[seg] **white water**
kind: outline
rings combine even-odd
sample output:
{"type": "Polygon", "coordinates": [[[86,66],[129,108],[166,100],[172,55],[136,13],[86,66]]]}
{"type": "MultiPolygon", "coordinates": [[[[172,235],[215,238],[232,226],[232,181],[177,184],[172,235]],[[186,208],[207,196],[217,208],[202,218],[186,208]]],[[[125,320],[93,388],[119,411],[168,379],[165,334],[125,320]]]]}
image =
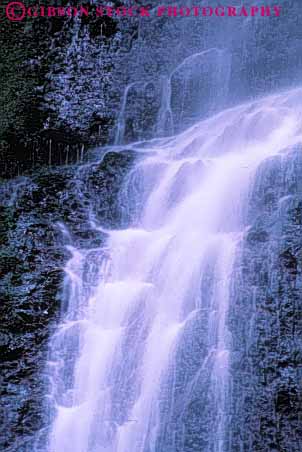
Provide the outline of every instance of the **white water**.
{"type": "Polygon", "coordinates": [[[225,406],[227,402],[229,344],[226,323],[233,263],[238,245],[246,227],[243,218],[249,190],[255,170],[262,161],[301,140],[301,108],[302,92],[297,90],[229,110],[198,124],[184,133],[171,139],[150,143],[150,154],[133,169],[132,177],[140,178],[144,191],[144,207],[133,228],[111,231],[103,249],[81,251],[71,248],[73,256],[66,266],[66,289],[69,294],[68,315],[51,341],[51,359],[49,366],[53,382],[51,397],[55,400],[57,412],[50,436],[49,452],[175,452],[182,449],[159,446],[157,442],[162,420],[159,401],[166,400],[173,411],[174,399],[168,400],[162,387],[174,368],[178,347],[194,316],[204,310],[208,313],[207,318],[208,353],[200,368],[212,363],[210,384],[214,397],[211,404],[214,415],[213,436],[207,449],[199,452],[223,452],[226,429],[225,406]],[[211,290],[205,291],[201,289],[207,281],[211,290]]]}

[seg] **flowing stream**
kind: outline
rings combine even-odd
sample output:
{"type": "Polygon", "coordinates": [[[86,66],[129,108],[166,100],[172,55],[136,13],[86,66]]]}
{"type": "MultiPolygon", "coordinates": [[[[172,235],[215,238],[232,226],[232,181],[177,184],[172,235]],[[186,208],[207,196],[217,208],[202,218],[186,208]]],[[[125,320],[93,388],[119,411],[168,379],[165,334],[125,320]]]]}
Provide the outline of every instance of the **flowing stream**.
{"type": "MultiPolygon", "coordinates": [[[[102,248],[81,250],[69,245],[72,256],[67,264],[64,296],[69,299],[67,313],[51,341],[49,367],[52,384],[51,398],[55,401],[56,414],[49,438],[49,452],[222,452],[228,451],[227,428],[229,420],[228,401],[230,386],[228,367],[229,356],[232,352],[227,320],[228,307],[232,300],[232,269],[240,260],[240,242],[247,228],[245,210],[253,177],[258,166],[264,160],[301,140],[301,92],[298,90],[273,96],[230,109],[199,123],[178,136],[133,146],[145,152],[129,173],[127,184],[138,183],[141,188],[139,199],[128,199],[128,203],[137,203],[139,212],[128,229],[105,231],[109,236],[102,248]]],[[[103,228],[96,223],[95,228],[103,228]]]]}

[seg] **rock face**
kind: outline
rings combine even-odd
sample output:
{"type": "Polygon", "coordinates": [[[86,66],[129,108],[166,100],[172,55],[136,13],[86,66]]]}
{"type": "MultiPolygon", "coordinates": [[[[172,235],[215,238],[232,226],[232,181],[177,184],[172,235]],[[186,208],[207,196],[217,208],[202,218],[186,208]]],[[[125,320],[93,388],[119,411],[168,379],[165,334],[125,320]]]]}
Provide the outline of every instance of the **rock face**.
{"type": "Polygon", "coordinates": [[[1,246],[0,263],[2,278],[0,287],[1,304],[0,346],[2,365],[0,450],[10,452],[29,452],[33,446],[33,434],[45,427],[44,408],[45,395],[47,391],[47,380],[44,374],[45,363],[47,358],[47,341],[58,321],[62,309],[60,295],[64,275],[63,267],[70,255],[64,245],[66,241],[65,233],[60,225],[63,221],[67,229],[70,242],[79,247],[92,247],[103,242],[104,234],[90,229],[90,215],[96,214],[106,227],[122,224],[126,220],[117,207],[120,189],[123,180],[135,158],[135,153],[128,151],[119,154],[107,153],[101,163],[91,163],[79,168],[69,167],[41,171],[30,176],[10,181],[1,186],[1,246]]]}
{"type": "MultiPolygon", "coordinates": [[[[166,16],[159,17],[131,18],[85,16],[74,19],[54,18],[50,21],[41,18],[16,24],[6,21],[0,35],[0,72],[4,74],[5,88],[0,95],[0,144],[4,158],[0,165],[1,174],[5,177],[17,174],[36,164],[49,164],[49,155],[42,150],[48,149],[50,140],[55,153],[64,153],[64,157],[52,159],[55,164],[65,163],[67,145],[74,162],[78,150],[74,143],[80,147],[111,142],[124,143],[157,136],[164,136],[183,130],[195,121],[227,106],[249,98],[282,88],[291,87],[300,82],[301,64],[300,52],[302,35],[299,19],[302,7],[300,0],[289,0],[282,3],[282,17],[182,17],[170,18],[166,16]]],[[[219,5],[229,5],[228,0],[222,0],[219,5]]],[[[273,0],[267,0],[266,5],[274,5],[273,0]]],[[[127,4],[127,0],[122,0],[119,4],[127,4]]],[[[65,0],[56,3],[66,5],[65,0]]],[[[142,0],[138,4],[148,3],[142,0]]]]}
{"type": "MultiPolygon", "coordinates": [[[[108,114],[108,109],[114,94],[112,76],[113,61],[119,42],[117,21],[107,17],[100,22],[95,17],[91,19],[62,17],[49,19],[40,17],[19,22],[11,22],[5,18],[5,5],[10,2],[5,0],[1,6],[1,17],[3,14],[3,26],[0,31],[0,71],[3,81],[3,89],[0,94],[0,176],[6,178],[16,176],[34,167],[79,162],[80,152],[84,152],[88,145],[107,142],[108,136],[108,129],[112,121],[112,113],[108,114]],[[49,152],[50,147],[52,152],[50,157],[49,152]]],[[[78,4],[76,1],[59,0],[55,5],[78,4]]],[[[30,0],[24,0],[25,7],[31,5],[30,0]]]]}
{"type": "Polygon", "coordinates": [[[302,328],[301,309],[302,269],[301,265],[302,251],[301,235],[302,229],[302,161],[301,146],[293,150],[285,150],[283,155],[266,160],[258,170],[251,194],[247,214],[247,221],[250,226],[245,237],[235,270],[236,271],[229,317],[229,327],[232,339],[230,411],[230,435],[228,439],[229,451],[278,452],[299,452],[302,448],[302,428],[301,423],[302,409],[301,348],[302,328]]]}

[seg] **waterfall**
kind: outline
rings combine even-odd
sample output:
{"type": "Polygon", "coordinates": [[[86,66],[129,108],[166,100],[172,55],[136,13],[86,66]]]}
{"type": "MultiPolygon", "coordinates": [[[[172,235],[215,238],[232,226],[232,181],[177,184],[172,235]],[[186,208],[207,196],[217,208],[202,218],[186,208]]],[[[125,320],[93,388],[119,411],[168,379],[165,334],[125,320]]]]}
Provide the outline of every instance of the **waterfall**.
{"type": "Polygon", "coordinates": [[[105,230],[100,224],[94,225],[108,235],[101,248],[77,249],[69,242],[71,257],[65,268],[66,276],[63,296],[68,302],[67,312],[51,341],[48,369],[52,384],[49,396],[55,404],[56,413],[49,437],[48,452],[228,452],[228,425],[231,414],[227,408],[230,390],[229,357],[232,352],[227,321],[228,308],[232,300],[232,278],[234,265],[239,265],[242,239],[248,228],[245,212],[255,171],[262,161],[301,141],[301,89],[254,101],[228,110],[200,122],[178,136],[133,146],[144,153],[129,173],[127,184],[139,179],[142,190],[137,199],[128,199],[127,203],[137,203],[139,212],[128,229],[105,230]]]}
{"type": "Polygon", "coordinates": [[[162,85],[162,95],[161,106],[159,110],[156,128],[159,137],[160,136],[171,135],[174,127],[173,122],[173,117],[171,107],[171,77],[162,77],[161,83],[162,85]]]}
{"type": "Polygon", "coordinates": [[[135,86],[135,83],[130,83],[132,84],[127,85],[124,93],[122,97],[121,107],[120,108],[120,112],[117,119],[116,133],[115,137],[114,142],[117,145],[122,143],[124,138],[125,126],[125,118],[127,102],[129,92],[131,88],[135,86]]]}

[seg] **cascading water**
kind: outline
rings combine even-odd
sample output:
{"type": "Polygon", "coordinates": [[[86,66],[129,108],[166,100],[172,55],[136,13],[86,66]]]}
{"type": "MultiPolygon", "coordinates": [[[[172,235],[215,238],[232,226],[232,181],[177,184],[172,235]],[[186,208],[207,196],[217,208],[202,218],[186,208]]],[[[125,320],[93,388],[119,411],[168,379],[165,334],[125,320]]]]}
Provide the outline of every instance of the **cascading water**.
{"type": "Polygon", "coordinates": [[[253,175],[260,162],[301,140],[301,89],[228,110],[199,123],[179,136],[134,146],[145,151],[129,175],[127,185],[137,180],[143,189],[139,200],[127,200],[144,206],[128,229],[104,230],[101,225],[97,226],[109,235],[102,248],[79,250],[69,245],[72,256],[66,267],[65,295],[69,298],[67,314],[51,342],[49,369],[52,381],[51,398],[55,401],[56,415],[50,434],[48,452],[228,452],[228,424],[231,416],[228,410],[229,385],[228,362],[231,351],[226,318],[232,293],[232,269],[240,260],[240,242],[247,228],[244,212],[253,175]]]}

